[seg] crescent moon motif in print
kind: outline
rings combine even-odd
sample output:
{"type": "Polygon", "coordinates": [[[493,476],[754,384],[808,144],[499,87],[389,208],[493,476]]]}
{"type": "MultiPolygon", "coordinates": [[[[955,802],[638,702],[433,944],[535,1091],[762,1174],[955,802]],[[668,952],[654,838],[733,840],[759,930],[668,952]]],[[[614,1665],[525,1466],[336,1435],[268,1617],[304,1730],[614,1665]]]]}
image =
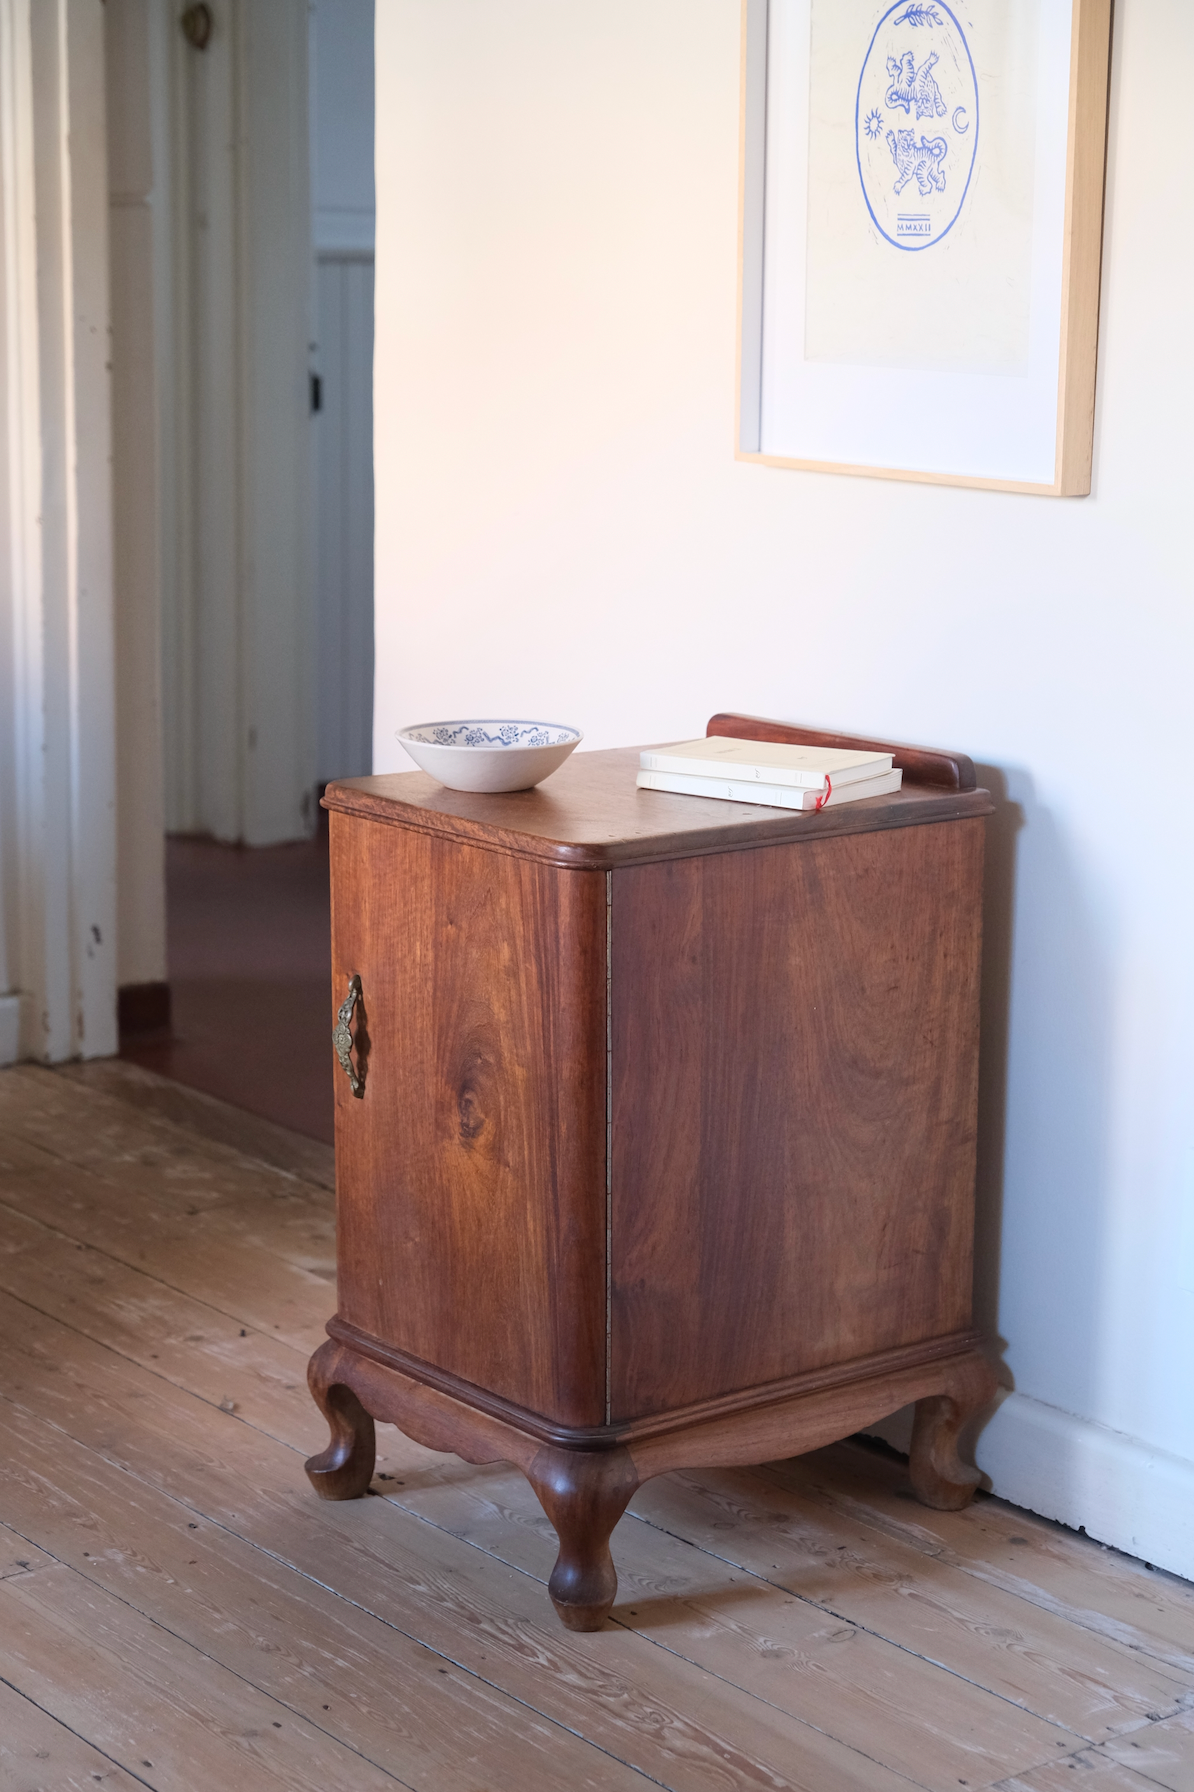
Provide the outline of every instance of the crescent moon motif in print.
{"type": "Polygon", "coordinates": [[[954,110],[952,118],[952,124],[955,131],[959,134],[964,134],[970,129],[966,108],[961,105],[954,110]]]}

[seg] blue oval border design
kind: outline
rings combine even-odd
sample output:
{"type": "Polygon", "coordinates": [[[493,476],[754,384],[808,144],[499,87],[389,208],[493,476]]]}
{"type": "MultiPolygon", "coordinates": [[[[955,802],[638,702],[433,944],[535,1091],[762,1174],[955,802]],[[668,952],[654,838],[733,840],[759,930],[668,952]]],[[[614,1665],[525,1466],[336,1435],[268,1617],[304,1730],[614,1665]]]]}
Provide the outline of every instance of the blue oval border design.
{"type": "Polygon", "coordinates": [[[950,19],[965,49],[971,69],[975,96],[974,143],[966,184],[956,212],[948,225],[938,236],[927,242],[916,244],[902,243],[889,235],[874,213],[862,174],[858,145],[860,129],[861,87],[879,31],[906,0],[897,0],[878,21],[863,62],[856,97],[856,165],[867,210],[884,240],[902,252],[919,253],[940,243],[955,225],[963,209],[976,162],[981,123],[981,107],[977,76],[966,35],[958,20],[944,0],[933,0],[950,19]]]}

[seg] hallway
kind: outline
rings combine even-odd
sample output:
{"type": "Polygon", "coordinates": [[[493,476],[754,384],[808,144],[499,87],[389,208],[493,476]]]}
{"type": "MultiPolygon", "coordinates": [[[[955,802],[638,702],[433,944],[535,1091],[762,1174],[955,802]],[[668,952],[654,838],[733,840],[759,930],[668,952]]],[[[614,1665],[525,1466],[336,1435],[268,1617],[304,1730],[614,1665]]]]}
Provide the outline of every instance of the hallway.
{"type": "Polygon", "coordinates": [[[330,914],[327,828],[323,825],[311,841],[264,848],[235,847],[204,838],[171,837],[167,842],[168,964],[173,1016],[171,1036],[133,1037],[122,1042],[121,1057],[314,1139],[333,1142],[333,1103],[330,989],[330,914]]]}

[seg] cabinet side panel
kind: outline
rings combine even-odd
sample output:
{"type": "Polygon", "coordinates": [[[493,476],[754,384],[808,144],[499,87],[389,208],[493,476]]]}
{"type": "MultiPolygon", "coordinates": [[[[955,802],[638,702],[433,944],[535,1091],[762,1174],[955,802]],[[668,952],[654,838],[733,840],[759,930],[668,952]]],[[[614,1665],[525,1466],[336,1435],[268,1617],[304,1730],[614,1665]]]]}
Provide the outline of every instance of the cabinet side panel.
{"type": "Polygon", "coordinates": [[[564,871],[424,834],[335,814],[331,816],[333,908],[333,1006],[342,1001],[353,973],[362,977],[366,1062],[365,1095],[357,1100],[338,1066],[336,1106],[338,1277],[341,1317],[387,1343],[563,1424],[600,1424],[605,1410],[605,881],[602,873],[564,871]]]}
{"type": "Polygon", "coordinates": [[[658,864],[614,872],[612,919],[612,1417],[630,1419],[962,1329],[970,1323],[977,1076],[982,822],[966,821],[658,864]]]}

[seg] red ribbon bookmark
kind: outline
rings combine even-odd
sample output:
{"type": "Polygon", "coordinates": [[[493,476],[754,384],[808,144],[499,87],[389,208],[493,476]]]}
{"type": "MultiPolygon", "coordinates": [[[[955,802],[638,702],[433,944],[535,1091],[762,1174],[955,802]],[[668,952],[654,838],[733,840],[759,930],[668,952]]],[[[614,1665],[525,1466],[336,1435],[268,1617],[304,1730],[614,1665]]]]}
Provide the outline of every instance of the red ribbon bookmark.
{"type": "Polygon", "coordinates": [[[832,786],[831,779],[827,773],[825,781],[826,785],[825,792],[818,796],[815,806],[814,812],[818,812],[827,804],[832,793],[832,786]]]}

